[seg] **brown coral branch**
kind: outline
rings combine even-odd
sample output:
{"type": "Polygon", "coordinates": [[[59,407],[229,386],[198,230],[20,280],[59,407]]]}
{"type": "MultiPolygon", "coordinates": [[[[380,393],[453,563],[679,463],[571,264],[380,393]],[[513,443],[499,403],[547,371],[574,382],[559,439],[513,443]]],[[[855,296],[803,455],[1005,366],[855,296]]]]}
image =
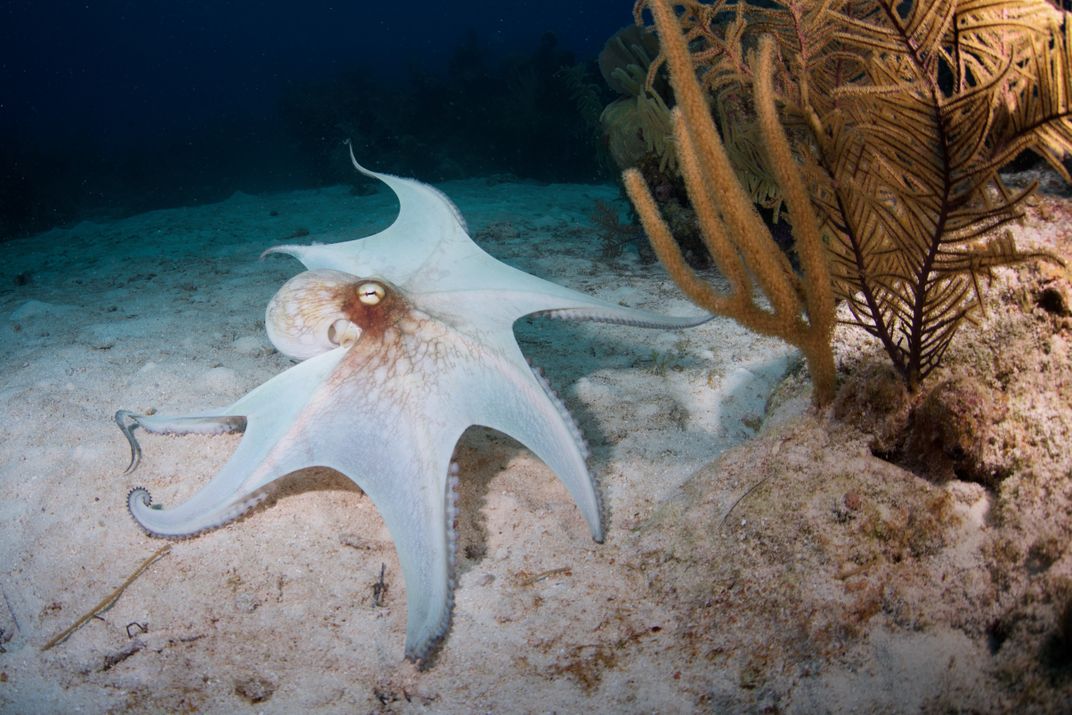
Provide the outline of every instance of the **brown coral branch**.
{"type": "Polygon", "coordinates": [[[685,294],[707,310],[731,317],[752,330],[781,338],[801,349],[812,377],[815,403],[824,404],[833,398],[836,376],[830,341],[834,320],[834,302],[825,250],[819,231],[819,223],[776,110],[772,79],[774,44],[769,41],[761,42],[755,93],[755,102],[762,115],[761,134],[785,198],[805,277],[800,281],[768,230],[736,173],[713,121],[704,91],[697,78],[689,48],[670,1],[652,0],[647,4],[652,12],[678,104],[672,116],[683,176],[708,250],[731,286],[727,294],[720,293],[690,270],[640,173],[629,169],[622,178],[656,252],[685,294]],[[752,277],[771,305],[767,310],[755,301],[752,277]]]}

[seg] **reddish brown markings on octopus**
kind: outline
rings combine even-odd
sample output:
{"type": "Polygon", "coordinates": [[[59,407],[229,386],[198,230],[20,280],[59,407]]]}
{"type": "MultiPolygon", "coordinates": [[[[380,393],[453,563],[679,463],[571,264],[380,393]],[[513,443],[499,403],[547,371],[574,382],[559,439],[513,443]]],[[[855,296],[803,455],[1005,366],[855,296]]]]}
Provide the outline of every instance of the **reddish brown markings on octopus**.
{"type": "Polygon", "coordinates": [[[410,309],[408,302],[392,287],[380,281],[368,280],[361,280],[346,284],[340,288],[339,303],[345,315],[362,330],[362,336],[366,335],[375,339],[381,339],[386,330],[397,323],[410,309]],[[362,301],[363,286],[380,285],[384,292],[382,299],[375,303],[362,301]]]}

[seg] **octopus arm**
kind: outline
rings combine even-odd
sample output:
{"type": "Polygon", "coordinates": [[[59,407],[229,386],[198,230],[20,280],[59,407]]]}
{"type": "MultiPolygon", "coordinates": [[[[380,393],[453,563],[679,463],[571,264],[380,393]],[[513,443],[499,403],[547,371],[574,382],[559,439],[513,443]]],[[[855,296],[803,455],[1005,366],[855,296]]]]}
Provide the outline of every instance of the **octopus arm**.
{"type": "Polygon", "coordinates": [[[564,319],[586,320],[667,329],[692,327],[711,320],[713,315],[671,316],[620,306],[534,276],[495,259],[472,241],[458,208],[436,188],[415,180],[373,172],[358,164],[351,151],[351,159],[357,171],[384,182],[398,198],[400,209],[395,221],[381,233],[342,242],[307,245],[281,245],[265,250],[264,255],[276,253],[294,256],[309,269],[330,269],[363,276],[384,276],[414,296],[420,296],[422,305],[470,317],[487,315],[508,325],[526,314],[541,313],[564,319]]]}
{"type": "Polygon", "coordinates": [[[464,394],[470,423],[493,428],[514,438],[530,450],[551,469],[567,489],[584,517],[594,540],[601,543],[604,538],[602,505],[598,489],[587,465],[588,450],[580,430],[564,405],[541,375],[530,367],[516,345],[504,344],[498,355],[486,354],[482,357],[483,370],[471,372],[458,394],[464,394]]]}
{"type": "Polygon", "coordinates": [[[556,397],[528,365],[514,341],[485,336],[480,342],[448,329],[431,345],[422,334],[398,349],[405,357],[392,364],[401,369],[383,380],[368,365],[383,357],[375,345],[359,341],[343,363],[349,379],[337,384],[330,404],[318,416],[319,429],[301,436],[317,455],[317,463],[335,468],[352,479],[372,498],[395,543],[406,586],[407,600],[406,656],[424,667],[449,629],[454,600],[455,575],[454,474],[450,460],[460,436],[473,424],[501,430],[529,448],[553,470],[574,497],[595,538],[601,542],[604,534],[599,496],[586,465],[587,452],[578,429],[556,397]]]}
{"type": "Polygon", "coordinates": [[[339,363],[345,351],[338,349],[300,363],[258,387],[227,408],[183,416],[165,415],[137,415],[122,411],[116,418],[124,417],[130,423],[125,431],[135,457],[131,467],[136,466],[136,455],[141,454],[132,432],[138,427],[152,433],[177,434],[242,431],[244,436],[234,454],[211,480],[188,500],[173,508],[161,509],[152,507],[148,490],[138,487],[129,493],[128,506],[132,515],[145,530],[155,535],[170,537],[187,537],[218,526],[237,517],[256,502],[258,490],[279,476],[307,465],[299,458],[300,446],[285,447],[294,433],[294,425],[302,419],[311,395],[339,363]]]}
{"type": "Polygon", "coordinates": [[[445,331],[432,346],[423,334],[397,348],[400,358],[393,354],[396,372],[384,378],[370,365],[384,357],[375,343],[358,342],[340,367],[348,379],[335,383],[330,402],[317,413],[316,428],[304,431],[300,440],[311,449],[316,462],[346,474],[365,491],[376,506],[395,543],[406,586],[407,602],[406,656],[424,667],[449,628],[454,599],[455,533],[452,455],[460,436],[472,425],[485,425],[509,434],[534,452],[562,480],[588,522],[593,538],[603,540],[601,503],[586,464],[587,453],[577,427],[545,383],[532,371],[514,342],[487,337],[479,343],[457,332],[445,331]]]}
{"type": "Polygon", "coordinates": [[[407,608],[406,657],[424,667],[449,628],[453,606],[455,549],[454,480],[451,459],[456,444],[465,427],[460,419],[448,411],[439,412],[435,401],[425,404],[426,414],[415,401],[386,402],[370,413],[364,405],[340,396],[318,414],[316,431],[308,430],[302,436],[313,463],[337,470],[355,482],[370,497],[393,539],[405,584],[407,608]]]}
{"type": "Polygon", "coordinates": [[[363,340],[349,350],[339,349],[305,360],[249,393],[226,409],[183,416],[125,414],[131,425],[128,436],[138,427],[150,432],[173,433],[232,431],[244,421],[245,429],[237,450],[210,482],[185,502],[168,509],[153,508],[147,489],[134,488],[127,501],[133,517],[151,534],[181,538],[224,524],[255,504],[267,483],[296,470],[312,466],[330,467],[349,477],[368,495],[383,518],[395,544],[407,590],[406,656],[423,665],[449,628],[454,588],[454,495],[451,456],[460,435],[468,425],[463,414],[451,410],[440,390],[421,390],[427,378],[419,372],[385,381],[366,368],[375,346],[363,340]]]}

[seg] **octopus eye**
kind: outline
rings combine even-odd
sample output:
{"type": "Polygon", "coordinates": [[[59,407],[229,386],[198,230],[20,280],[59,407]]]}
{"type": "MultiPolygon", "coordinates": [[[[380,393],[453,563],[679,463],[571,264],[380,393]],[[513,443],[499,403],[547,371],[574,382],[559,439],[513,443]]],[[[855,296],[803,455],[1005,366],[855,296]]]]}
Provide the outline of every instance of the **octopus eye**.
{"type": "Polygon", "coordinates": [[[371,282],[360,284],[356,291],[360,302],[366,305],[377,305],[385,296],[385,290],[383,286],[377,283],[371,282]]]}

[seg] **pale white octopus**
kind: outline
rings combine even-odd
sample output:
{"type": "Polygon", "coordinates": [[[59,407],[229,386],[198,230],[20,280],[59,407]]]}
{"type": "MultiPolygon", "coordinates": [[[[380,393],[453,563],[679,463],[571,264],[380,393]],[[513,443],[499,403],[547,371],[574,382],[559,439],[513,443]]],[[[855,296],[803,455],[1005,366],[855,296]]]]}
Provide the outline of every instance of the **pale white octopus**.
{"type": "Polygon", "coordinates": [[[406,583],[408,614],[405,655],[424,667],[449,627],[453,603],[455,546],[453,449],[464,431],[474,424],[494,428],[518,440],[548,465],[568,488],[598,543],[605,537],[600,495],[586,465],[587,449],[578,427],[548,385],[527,363],[511,330],[516,319],[533,314],[663,328],[682,328],[705,322],[710,316],[674,318],[614,305],[522,272],[493,258],[473,242],[457,209],[440,191],[416,181],[370,172],[353,161],[358,171],[385,182],[398,196],[401,212],[390,228],[372,236],[334,244],[274,247],[265,253],[286,253],[299,259],[309,270],[290,279],[271,300],[266,313],[267,334],[280,352],[302,361],[227,407],[184,416],[116,414],[116,420],[132,445],[131,472],[142,455],[132,431],[138,427],[154,433],[245,432],[237,450],[212,480],[189,500],[168,510],[152,506],[148,491],[139,487],[129,492],[128,509],[140,525],[154,536],[183,537],[217,527],[239,516],[263,496],[265,486],[281,476],[312,465],[334,468],[354,481],[377,506],[394,540],[406,583]]]}

